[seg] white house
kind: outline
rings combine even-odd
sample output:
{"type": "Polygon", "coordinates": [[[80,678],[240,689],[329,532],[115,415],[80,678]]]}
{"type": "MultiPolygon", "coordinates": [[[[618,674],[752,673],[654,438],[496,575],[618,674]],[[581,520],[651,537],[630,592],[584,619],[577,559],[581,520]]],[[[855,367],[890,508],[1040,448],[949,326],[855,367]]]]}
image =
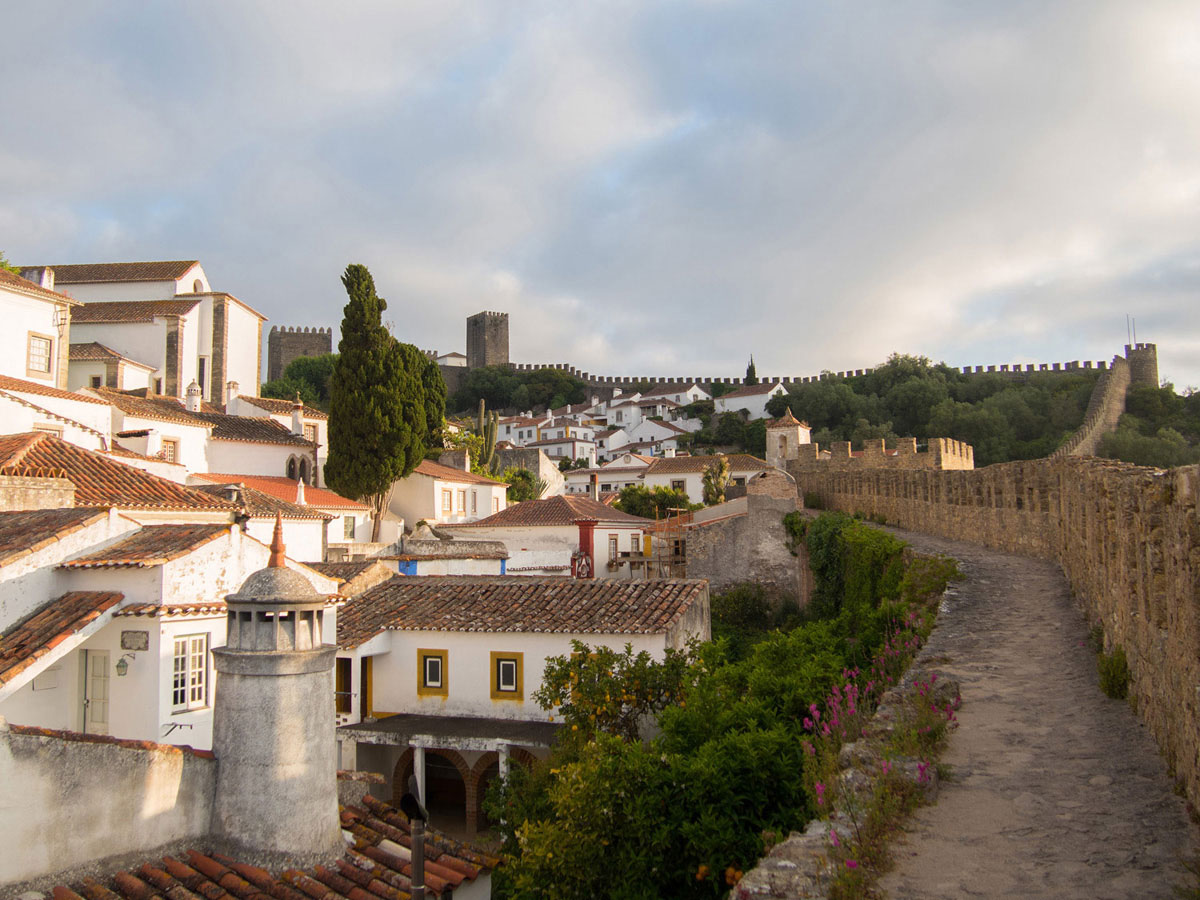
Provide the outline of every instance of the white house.
{"type": "Polygon", "coordinates": [[[767,417],[766,403],[773,397],[785,395],[786,391],[781,382],[772,382],[754,385],[744,386],[714,399],[714,410],[717,414],[747,410],[751,420],[767,417]]]}
{"type": "Polygon", "coordinates": [[[150,389],[155,370],[153,366],[134,360],[109,347],[94,341],[86,343],[71,343],[69,350],[68,389],[73,390],[88,387],[92,388],[107,387],[119,390],[150,389]]]}
{"type": "MultiPolygon", "coordinates": [[[[309,477],[301,480],[316,486],[323,486],[323,472],[328,453],[328,414],[320,410],[295,401],[244,395],[240,393],[238,385],[232,383],[227,386],[226,414],[255,418],[267,417],[316,445],[316,464],[309,477]]],[[[304,460],[298,459],[297,466],[304,460]]]]}
{"type": "Polygon", "coordinates": [[[442,821],[460,821],[469,833],[483,823],[478,803],[491,779],[499,776],[511,762],[546,756],[559,727],[533,699],[548,658],[571,653],[573,640],[620,649],[627,644],[660,660],[668,648],[683,648],[689,639],[710,637],[708,587],[702,580],[628,582],[557,578],[506,578],[396,577],[347,602],[338,615],[338,665],[341,681],[356,701],[347,724],[338,729],[343,767],[383,772],[392,784],[404,784],[411,772],[426,786],[426,804],[444,809],[442,821]],[[365,715],[379,718],[375,723],[362,722],[365,715]]]}
{"type": "Polygon", "coordinates": [[[260,386],[262,314],[228,293],[213,291],[198,260],[66,265],[37,268],[53,283],[46,285],[84,303],[72,311],[72,339],[80,343],[97,342],[117,351],[120,355],[154,368],[149,385],[156,393],[182,398],[193,379],[199,384],[203,398],[222,404],[226,384],[232,380],[256,395],[260,386]]]}
{"type": "Polygon", "coordinates": [[[528,443],[526,447],[541,449],[548,457],[557,462],[563,459],[574,460],[582,459],[586,460],[589,466],[595,466],[597,459],[597,447],[594,440],[576,437],[557,437],[528,443]]]}
{"type": "MultiPolygon", "coordinates": [[[[224,599],[252,572],[266,565],[269,549],[233,524],[141,526],[111,510],[60,509],[0,513],[0,529],[7,552],[0,559],[0,595],[7,596],[0,675],[0,714],[12,723],[206,747],[210,747],[213,685],[211,650],[224,644],[226,619],[224,599]]],[[[322,594],[336,594],[336,582],[291,562],[322,594]]]]}
{"type": "Polygon", "coordinates": [[[67,390],[68,366],[67,362],[72,308],[79,306],[77,301],[53,289],[53,279],[32,281],[0,268],[0,307],[6,326],[0,333],[0,374],[67,390]]]}
{"type": "Polygon", "coordinates": [[[456,537],[503,542],[509,553],[508,573],[527,575],[561,575],[572,571],[573,561],[586,554],[588,565],[597,578],[630,577],[627,561],[628,554],[642,554],[644,536],[653,525],[652,521],[627,514],[582,494],[568,494],[518,503],[484,519],[455,526],[446,526],[444,530],[456,537]]]}
{"type": "Polygon", "coordinates": [[[111,446],[111,419],[108,405],[94,397],[63,390],[51,385],[0,374],[0,432],[9,434],[35,431],[53,434],[79,446],[94,450],[108,450],[111,446]]]}
{"type": "Polygon", "coordinates": [[[189,486],[212,496],[220,497],[239,506],[241,513],[238,518],[246,534],[265,544],[270,544],[277,521],[282,528],[283,539],[292,556],[306,561],[326,559],[327,533],[338,516],[310,506],[293,503],[273,494],[261,491],[238,482],[204,484],[193,477],[189,479],[189,486]]]}
{"type": "Polygon", "coordinates": [[[597,432],[595,438],[597,446],[597,462],[604,462],[610,460],[615,452],[630,442],[628,434],[623,428],[607,428],[597,432]]]}
{"type": "Polygon", "coordinates": [[[696,383],[686,383],[662,384],[642,393],[641,398],[645,400],[666,399],[679,406],[686,406],[695,402],[712,399],[712,395],[696,383]]]}
{"type": "Polygon", "coordinates": [[[540,429],[550,421],[550,417],[537,417],[530,415],[519,415],[498,419],[497,441],[506,440],[515,447],[523,447],[540,439],[540,429]]]}
{"type": "Polygon", "coordinates": [[[378,557],[398,574],[409,576],[505,575],[509,553],[501,541],[439,538],[428,525],[418,525],[412,536],[403,538],[398,553],[386,553],[378,557]]]}
{"type": "Polygon", "coordinates": [[[658,419],[646,418],[627,432],[631,443],[649,442],[671,449],[678,449],[677,441],[680,437],[688,435],[690,432],[676,423],[658,419]]]}
{"type": "MultiPolygon", "coordinates": [[[[703,476],[707,469],[719,460],[721,456],[677,456],[658,458],[648,467],[642,481],[648,488],[663,487],[686,492],[692,503],[703,503],[703,476]]],[[[729,484],[744,485],[747,479],[770,469],[770,465],[765,461],[747,454],[732,454],[725,457],[729,464],[729,484]]]]}
{"type": "Polygon", "coordinates": [[[474,521],[500,511],[506,507],[507,484],[477,474],[465,469],[459,469],[424,459],[409,476],[396,482],[391,493],[388,509],[392,514],[413,525],[423,520],[432,524],[442,524],[474,521]]]}
{"type": "Polygon", "coordinates": [[[641,483],[647,469],[656,459],[651,456],[627,452],[615,457],[597,468],[572,470],[564,474],[568,493],[577,494],[591,494],[593,482],[598,496],[618,492],[625,487],[641,483]]]}

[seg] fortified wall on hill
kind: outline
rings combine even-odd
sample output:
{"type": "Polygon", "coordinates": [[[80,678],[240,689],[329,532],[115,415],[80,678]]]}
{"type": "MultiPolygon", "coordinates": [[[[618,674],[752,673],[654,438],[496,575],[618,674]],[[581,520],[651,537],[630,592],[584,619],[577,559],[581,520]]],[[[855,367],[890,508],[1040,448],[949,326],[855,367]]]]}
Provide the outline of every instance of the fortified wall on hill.
{"type": "Polygon", "coordinates": [[[825,508],[881,516],[901,527],[1056,561],[1061,565],[1090,621],[1103,624],[1107,649],[1123,647],[1133,676],[1131,691],[1139,715],[1147,724],[1194,805],[1200,806],[1200,597],[1200,522],[1196,519],[1200,491],[1200,465],[1164,471],[1090,457],[1064,456],[1056,458],[1000,464],[973,471],[946,471],[930,468],[864,468],[787,465],[802,496],[816,494],[825,508]]]}
{"type": "Polygon", "coordinates": [[[816,442],[794,445],[789,456],[777,463],[795,477],[800,471],[860,470],[886,468],[903,469],[974,470],[973,447],[963,442],[948,438],[930,438],[926,450],[918,451],[916,438],[898,438],[894,447],[888,448],[883,439],[870,439],[863,442],[863,450],[857,454],[852,451],[850,442],[832,442],[827,453],[822,452],[816,442]]]}

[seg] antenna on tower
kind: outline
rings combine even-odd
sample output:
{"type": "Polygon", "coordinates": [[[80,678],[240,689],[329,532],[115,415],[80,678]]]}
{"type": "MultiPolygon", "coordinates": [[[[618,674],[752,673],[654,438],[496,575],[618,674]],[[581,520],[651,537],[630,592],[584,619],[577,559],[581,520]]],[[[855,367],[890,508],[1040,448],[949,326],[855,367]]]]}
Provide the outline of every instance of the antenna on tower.
{"type": "Polygon", "coordinates": [[[1130,316],[1127,312],[1126,318],[1127,322],[1127,344],[1132,344],[1131,328],[1130,321],[1130,316]]]}

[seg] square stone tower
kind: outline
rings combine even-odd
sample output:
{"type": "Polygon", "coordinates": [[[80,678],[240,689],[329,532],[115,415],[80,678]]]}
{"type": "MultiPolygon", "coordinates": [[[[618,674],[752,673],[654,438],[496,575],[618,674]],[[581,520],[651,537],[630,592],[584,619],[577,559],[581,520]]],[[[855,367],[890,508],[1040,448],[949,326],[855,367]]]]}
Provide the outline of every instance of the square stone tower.
{"type": "Polygon", "coordinates": [[[507,365],[509,361],[509,318],[507,313],[484,311],[467,318],[467,368],[472,369],[484,366],[507,365]]]}

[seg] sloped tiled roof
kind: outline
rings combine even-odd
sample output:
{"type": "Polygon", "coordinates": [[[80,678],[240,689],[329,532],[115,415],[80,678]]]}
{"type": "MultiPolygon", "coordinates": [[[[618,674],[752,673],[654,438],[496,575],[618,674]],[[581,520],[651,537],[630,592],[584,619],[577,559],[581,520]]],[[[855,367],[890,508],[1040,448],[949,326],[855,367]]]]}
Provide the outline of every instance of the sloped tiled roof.
{"type": "Polygon", "coordinates": [[[360,561],[332,563],[304,563],[309,567],[327,577],[337,580],[339,593],[344,597],[356,596],[397,575],[393,569],[379,559],[368,559],[360,561]]]}
{"type": "MultiPolygon", "coordinates": [[[[285,414],[290,416],[293,410],[293,401],[273,398],[255,397],[239,395],[238,399],[256,406],[273,414],[285,414]]],[[[328,414],[316,408],[304,405],[302,409],[302,417],[312,419],[328,419],[328,414]]]]}
{"type": "Polygon", "coordinates": [[[72,311],[72,324],[125,323],[149,323],[156,317],[184,315],[191,310],[200,302],[200,297],[193,299],[182,299],[139,301],[110,301],[85,303],[72,311]]]}
{"type": "MultiPolygon", "coordinates": [[[[196,479],[203,479],[213,484],[240,484],[295,505],[298,496],[297,481],[283,476],[269,476],[222,473],[195,474],[196,479]]],[[[368,511],[370,507],[326,489],[305,485],[305,502],[302,506],[309,506],[324,509],[343,509],[351,511],[368,511]]]]}
{"type": "Polygon", "coordinates": [[[43,287],[42,286],[10,272],[6,269],[0,268],[0,288],[6,288],[34,296],[57,303],[73,306],[79,305],[79,301],[63,294],[43,287]]]}
{"type": "MultiPolygon", "coordinates": [[[[53,890],[54,900],[81,900],[85,897],[114,900],[146,900],[150,897],[231,899],[236,898],[269,898],[337,900],[400,900],[409,896],[411,827],[403,813],[365,793],[361,806],[341,806],[339,810],[341,828],[350,835],[344,855],[327,866],[319,865],[308,871],[287,869],[277,875],[211,850],[204,853],[193,849],[177,855],[155,859],[100,880],[85,875],[75,886],[78,891],[60,885],[53,890]]],[[[440,897],[458,892],[500,863],[498,858],[469,847],[431,827],[425,829],[424,855],[426,896],[440,897]]]]}
{"type": "Polygon", "coordinates": [[[631,515],[608,507],[583,494],[568,494],[526,501],[510,506],[485,518],[473,522],[439,526],[449,529],[481,527],[530,526],[571,526],[580,518],[595,518],[605,523],[647,527],[652,524],[652,520],[631,515]]]}
{"type": "Polygon", "coordinates": [[[187,410],[180,401],[175,398],[163,395],[148,395],[123,391],[109,388],[93,388],[96,394],[126,414],[131,416],[159,421],[165,421],[202,428],[210,427],[208,423],[187,410]]]}
{"type": "Polygon", "coordinates": [[[346,562],[307,562],[303,564],[326,576],[344,583],[360,575],[379,561],[375,559],[346,562]]]}
{"type": "Polygon", "coordinates": [[[482,484],[493,486],[507,486],[506,483],[482,476],[472,472],[443,465],[431,460],[422,460],[415,469],[414,473],[441,480],[459,483],[482,484]]]}
{"type": "MultiPolygon", "coordinates": [[[[701,473],[720,459],[720,454],[711,456],[681,456],[656,458],[646,471],[647,477],[654,475],[686,473],[701,473]]],[[[725,457],[728,461],[731,472],[736,471],[764,470],[772,467],[765,461],[748,454],[731,454],[725,457]]]]}
{"type": "Polygon", "coordinates": [[[798,425],[806,428],[810,427],[806,421],[802,422],[796,419],[789,406],[785,411],[784,415],[768,422],[766,427],[796,426],[798,425]]]}
{"type": "Polygon", "coordinates": [[[53,386],[0,374],[0,389],[17,393],[26,393],[88,403],[104,405],[104,401],[88,395],[62,390],[53,386]]]}
{"type": "Polygon", "coordinates": [[[22,557],[39,550],[106,517],[107,512],[91,508],[65,508],[22,511],[0,512],[0,566],[7,565],[22,557]]]}
{"type": "Polygon", "coordinates": [[[313,447],[313,442],[292,433],[290,429],[273,419],[266,417],[252,417],[228,415],[223,413],[203,412],[187,412],[190,416],[212,426],[211,439],[313,447]]]}
{"type": "Polygon", "coordinates": [[[69,348],[69,361],[100,361],[121,360],[145,368],[153,370],[155,367],[132,359],[120,352],[98,342],[89,342],[85,343],[70,343],[69,348]]]}
{"type": "Polygon", "coordinates": [[[52,472],[69,479],[75,485],[75,503],[77,507],[115,507],[120,509],[233,510],[235,505],[128,465],[108,459],[105,455],[78,447],[52,435],[34,432],[0,437],[0,472],[13,475],[45,475],[52,472]]]}
{"type": "Polygon", "coordinates": [[[743,386],[714,399],[723,400],[745,397],[764,395],[770,393],[780,386],[780,382],[771,382],[754,385],[743,386]]]}
{"type": "Polygon", "coordinates": [[[565,579],[560,577],[462,576],[397,576],[347,603],[337,614],[338,646],[348,650],[387,630],[416,630],[590,634],[651,634],[667,632],[690,606],[707,591],[707,581],[699,579],[628,581],[613,579],[565,579]]]}
{"type": "Polygon", "coordinates": [[[194,266],[198,264],[198,260],[181,260],[177,261],[157,261],[110,263],[78,264],[51,266],[54,272],[56,284],[76,284],[91,283],[176,280],[182,277],[194,266]]]}
{"type": "Polygon", "coordinates": [[[230,525],[203,525],[169,524],[147,526],[113,545],[60,564],[59,568],[104,568],[119,567],[152,568],[179,558],[228,533],[230,525]]]}
{"type": "Polygon", "coordinates": [[[45,604],[32,615],[11,627],[0,637],[0,684],[7,683],[64,640],[80,630],[123,600],[124,595],[118,592],[96,591],[74,591],[65,594],[45,604]]]}
{"type": "Polygon", "coordinates": [[[528,443],[524,446],[529,447],[537,447],[555,445],[573,442],[595,444],[595,439],[573,435],[571,436],[556,438],[548,438],[528,443]]]}
{"type": "Polygon", "coordinates": [[[316,507],[292,503],[280,497],[240,484],[201,484],[191,485],[195,489],[240,504],[248,515],[254,518],[268,518],[273,519],[278,515],[285,519],[330,521],[336,517],[331,514],[322,512],[316,507]]]}
{"type": "Polygon", "coordinates": [[[697,382],[688,382],[686,383],[667,384],[659,385],[641,394],[643,399],[652,399],[674,394],[683,394],[694,387],[698,387],[697,382]]]}

